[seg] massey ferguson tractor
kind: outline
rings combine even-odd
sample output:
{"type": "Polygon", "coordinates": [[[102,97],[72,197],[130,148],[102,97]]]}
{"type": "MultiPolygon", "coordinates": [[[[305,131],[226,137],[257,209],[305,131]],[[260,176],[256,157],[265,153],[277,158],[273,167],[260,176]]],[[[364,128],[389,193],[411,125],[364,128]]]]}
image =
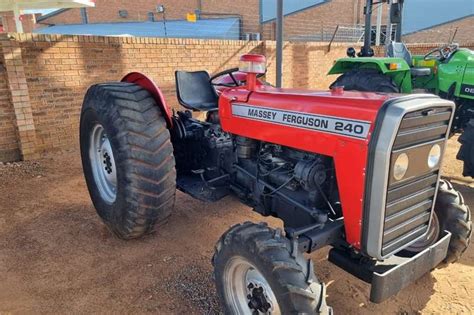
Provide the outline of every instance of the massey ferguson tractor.
{"type": "Polygon", "coordinates": [[[397,26],[395,41],[387,45],[387,57],[374,57],[374,52],[371,47],[372,31],[371,23],[373,6],[385,2],[386,0],[379,1],[367,0],[365,9],[366,21],[364,45],[356,58],[355,48],[348,48],[348,58],[338,59],[328,74],[341,74],[331,86],[343,86],[347,90],[411,93],[423,91],[436,94],[445,99],[453,100],[456,104],[456,110],[450,131],[450,135],[460,134],[461,149],[456,157],[464,162],[463,176],[474,177],[474,51],[464,48],[460,48],[458,44],[449,43],[433,50],[424,55],[417,55],[413,56],[402,41],[402,16],[404,0],[399,0],[395,3],[391,0],[391,22],[397,26]]]}
{"type": "Polygon", "coordinates": [[[160,90],[149,78],[139,73],[131,73],[118,82],[93,85],[87,92],[82,109],[80,125],[80,140],[83,169],[92,201],[99,215],[112,232],[122,239],[136,238],[151,232],[172,213],[177,189],[202,201],[211,202],[232,194],[261,215],[280,218],[285,229],[274,229],[262,223],[245,222],[233,226],[218,240],[212,261],[218,295],[226,314],[332,314],[332,309],[326,303],[325,285],[315,277],[313,263],[305,254],[331,245],[328,260],[371,285],[370,300],[376,303],[382,302],[437,266],[457,261],[468,246],[472,231],[471,214],[460,193],[447,181],[440,179],[440,169],[455,108],[453,102],[425,94],[404,96],[395,94],[350,92],[338,87],[327,92],[276,88],[265,84],[258,78],[266,72],[265,56],[242,55],[240,68],[226,70],[212,77],[205,71],[176,72],[177,97],[184,110],[171,113],[160,90]]]}

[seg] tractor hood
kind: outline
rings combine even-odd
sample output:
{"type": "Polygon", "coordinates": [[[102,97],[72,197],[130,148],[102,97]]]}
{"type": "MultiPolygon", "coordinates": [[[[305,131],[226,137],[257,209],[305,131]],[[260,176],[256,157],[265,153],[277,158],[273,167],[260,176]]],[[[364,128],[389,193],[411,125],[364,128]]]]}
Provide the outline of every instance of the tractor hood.
{"type": "MultiPolygon", "coordinates": [[[[223,130],[233,134],[272,143],[279,144],[301,150],[333,157],[336,168],[337,177],[344,216],[356,220],[351,222],[360,222],[362,217],[363,199],[370,139],[375,127],[375,121],[384,104],[390,99],[399,98],[401,95],[362,92],[336,91],[314,91],[290,89],[281,89],[265,86],[252,93],[240,88],[227,90],[221,95],[219,103],[219,114],[223,130]]],[[[346,225],[347,240],[356,247],[360,246],[361,226],[346,225]]]]}
{"type": "MultiPolygon", "coordinates": [[[[346,239],[350,244],[373,257],[381,259],[390,254],[388,246],[384,243],[382,235],[389,234],[383,231],[386,208],[385,197],[389,188],[393,183],[393,176],[389,175],[395,156],[404,150],[410,150],[413,160],[423,161],[427,153],[422,150],[429,149],[431,139],[442,142],[449,129],[450,119],[455,104],[433,95],[407,95],[363,92],[349,92],[337,88],[331,91],[312,91],[288,89],[279,89],[266,86],[258,88],[253,93],[243,88],[225,90],[219,100],[219,115],[223,130],[236,135],[293,148],[312,153],[325,155],[333,159],[341,205],[345,222],[358,222],[358,224],[345,224],[346,239]],[[407,143],[408,149],[399,143],[407,143]]],[[[436,170],[424,170],[424,166],[412,168],[411,178],[417,178],[416,170],[426,174],[436,170]]]]}
{"type": "MultiPolygon", "coordinates": [[[[319,91],[288,89],[282,89],[266,86],[262,86],[254,92],[249,92],[244,89],[232,89],[225,91],[220,100],[220,117],[224,129],[234,129],[235,125],[239,129],[237,133],[263,141],[268,141],[268,137],[274,138],[278,133],[278,139],[277,143],[291,147],[332,156],[334,148],[328,147],[327,142],[331,140],[334,144],[339,141],[359,143],[366,143],[370,140],[370,136],[377,113],[387,100],[401,96],[396,94],[344,91],[319,91]],[[242,124],[251,128],[255,126],[259,129],[257,133],[241,129],[242,124]],[[296,143],[294,137],[297,133],[299,139],[296,143]],[[268,127],[262,129],[263,124],[268,127]],[[324,142],[324,146],[319,145],[324,142]]],[[[235,130],[227,130],[235,134],[235,130]]]]}

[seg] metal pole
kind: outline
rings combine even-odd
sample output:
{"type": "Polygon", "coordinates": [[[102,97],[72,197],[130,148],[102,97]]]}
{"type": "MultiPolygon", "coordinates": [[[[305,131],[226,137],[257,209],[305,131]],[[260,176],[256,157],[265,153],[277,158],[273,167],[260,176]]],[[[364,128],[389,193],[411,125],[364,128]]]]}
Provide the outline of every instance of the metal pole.
{"type": "Polygon", "coordinates": [[[391,10],[392,0],[389,0],[388,5],[387,24],[386,34],[385,43],[385,52],[387,55],[387,46],[391,43],[392,39],[392,27],[391,14],[391,10]]]}
{"type": "Polygon", "coordinates": [[[379,3],[378,5],[377,16],[376,35],[376,46],[379,46],[381,42],[381,27],[382,21],[383,7],[382,3],[379,3]]]}
{"type": "Polygon", "coordinates": [[[282,72],[283,50],[283,0],[277,0],[277,7],[276,22],[277,20],[276,31],[276,87],[282,87],[282,72]]]}
{"type": "Polygon", "coordinates": [[[21,33],[25,32],[23,30],[22,20],[21,22],[20,17],[22,13],[21,9],[20,11],[18,7],[19,6],[15,6],[14,10],[14,16],[16,27],[16,31],[17,33],[21,33]]]}
{"type": "Polygon", "coordinates": [[[371,44],[372,26],[371,20],[372,16],[372,12],[373,0],[368,0],[366,1],[365,12],[365,31],[364,42],[364,46],[362,50],[362,56],[367,57],[369,54],[371,44]]]}
{"type": "Polygon", "coordinates": [[[166,14],[164,10],[163,13],[163,17],[164,29],[165,37],[167,37],[167,33],[166,20],[166,14]]]}
{"type": "Polygon", "coordinates": [[[400,13],[399,11],[400,16],[400,20],[398,24],[397,25],[397,29],[396,40],[397,42],[401,42],[402,40],[402,28],[403,16],[403,12],[404,0],[398,0],[400,13]]]}
{"type": "Polygon", "coordinates": [[[87,9],[86,8],[82,8],[80,9],[82,24],[88,24],[89,22],[88,23],[88,18],[87,9]]]}

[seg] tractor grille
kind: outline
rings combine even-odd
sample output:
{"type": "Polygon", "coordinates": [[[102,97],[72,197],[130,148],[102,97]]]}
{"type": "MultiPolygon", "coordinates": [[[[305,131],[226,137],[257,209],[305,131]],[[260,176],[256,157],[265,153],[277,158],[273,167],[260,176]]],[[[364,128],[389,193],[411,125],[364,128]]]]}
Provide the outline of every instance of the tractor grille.
{"type": "MultiPolygon", "coordinates": [[[[390,176],[387,193],[381,254],[385,256],[404,247],[409,243],[427,232],[433,206],[439,172],[439,168],[430,169],[427,164],[428,152],[433,145],[439,144],[444,152],[445,139],[452,113],[452,107],[436,107],[408,113],[404,117],[402,121],[392,149],[392,162],[400,153],[407,153],[410,158],[409,167],[404,179],[398,182],[390,176]]],[[[392,168],[389,173],[392,174],[392,168]]]]}

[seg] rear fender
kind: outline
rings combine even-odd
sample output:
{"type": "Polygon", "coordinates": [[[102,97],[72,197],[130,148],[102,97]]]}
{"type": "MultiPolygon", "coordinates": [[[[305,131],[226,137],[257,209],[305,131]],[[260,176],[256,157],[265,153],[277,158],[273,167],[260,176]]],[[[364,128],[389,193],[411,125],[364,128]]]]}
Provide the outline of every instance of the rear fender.
{"type": "Polygon", "coordinates": [[[328,73],[329,75],[336,74],[342,74],[355,69],[373,69],[377,70],[381,73],[390,76],[395,84],[399,87],[401,93],[410,93],[412,89],[410,68],[405,59],[388,57],[379,58],[369,57],[359,57],[357,58],[342,58],[336,61],[335,63],[328,73]],[[389,67],[390,64],[397,64],[398,66],[396,70],[391,70],[389,67]]]}
{"type": "Polygon", "coordinates": [[[121,82],[125,82],[137,84],[145,89],[150,92],[155,100],[161,111],[164,117],[167,124],[168,129],[171,129],[173,124],[171,118],[172,116],[170,108],[167,105],[163,94],[159,88],[152,79],[141,73],[137,72],[132,72],[123,77],[121,82]]]}

